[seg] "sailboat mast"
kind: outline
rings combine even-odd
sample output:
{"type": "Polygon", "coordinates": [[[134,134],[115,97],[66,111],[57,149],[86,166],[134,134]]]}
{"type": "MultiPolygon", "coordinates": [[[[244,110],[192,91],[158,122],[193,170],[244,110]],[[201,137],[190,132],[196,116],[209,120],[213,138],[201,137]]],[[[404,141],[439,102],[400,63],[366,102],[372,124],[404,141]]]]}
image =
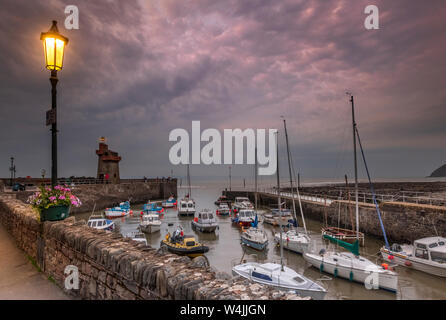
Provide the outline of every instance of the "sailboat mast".
{"type": "Polygon", "coordinates": [[[258,192],[258,185],[257,174],[258,170],[257,155],[257,146],[255,149],[255,210],[257,215],[257,210],[258,192]]]}
{"type": "Polygon", "coordinates": [[[276,172],[277,180],[278,203],[279,216],[280,238],[280,251],[281,271],[284,271],[283,260],[283,251],[282,232],[282,224],[283,226],[282,219],[281,200],[280,191],[281,193],[280,188],[279,159],[279,155],[278,136],[278,132],[276,132],[276,154],[277,168],[276,172]]]}
{"type": "Polygon", "coordinates": [[[232,187],[231,174],[231,166],[229,166],[229,190],[232,191],[232,187]]]}
{"type": "Polygon", "coordinates": [[[297,223],[297,218],[295,202],[294,197],[294,192],[292,174],[291,163],[289,145],[288,135],[287,132],[286,121],[287,120],[283,119],[284,124],[284,128],[286,141],[287,152],[288,162],[289,171],[290,183],[290,187],[292,198],[293,211],[294,217],[296,220],[297,223]]]}
{"type": "Polygon", "coordinates": [[[191,188],[190,173],[189,164],[187,164],[187,177],[188,189],[188,193],[190,199],[191,197],[191,188]]]}
{"type": "Polygon", "coordinates": [[[355,202],[356,224],[356,238],[359,239],[359,214],[358,193],[358,175],[357,162],[356,141],[356,126],[354,108],[354,99],[352,94],[350,99],[352,110],[352,117],[353,135],[354,157],[354,163],[355,185],[355,202]]]}

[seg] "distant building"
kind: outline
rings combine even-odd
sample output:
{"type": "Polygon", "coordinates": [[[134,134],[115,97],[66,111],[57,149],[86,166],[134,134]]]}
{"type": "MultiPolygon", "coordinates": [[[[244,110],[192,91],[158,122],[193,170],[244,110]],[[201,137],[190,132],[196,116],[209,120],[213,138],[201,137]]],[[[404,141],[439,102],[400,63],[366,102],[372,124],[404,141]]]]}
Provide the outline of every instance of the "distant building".
{"type": "Polygon", "coordinates": [[[104,143],[106,138],[102,137],[99,140],[99,149],[95,151],[98,156],[98,160],[97,179],[104,179],[108,183],[116,184],[120,182],[119,167],[119,163],[121,159],[117,152],[112,151],[108,149],[108,145],[104,143]]]}

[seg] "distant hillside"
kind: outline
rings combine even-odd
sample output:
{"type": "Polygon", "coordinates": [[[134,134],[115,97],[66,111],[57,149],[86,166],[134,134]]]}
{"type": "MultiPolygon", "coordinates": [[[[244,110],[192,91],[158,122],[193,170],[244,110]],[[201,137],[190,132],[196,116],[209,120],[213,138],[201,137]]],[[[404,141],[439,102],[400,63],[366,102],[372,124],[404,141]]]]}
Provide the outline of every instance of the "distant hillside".
{"type": "Polygon", "coordinates": [[[431,177],[446,177],[446,164],[444,165],[432,172],[433,173],[429,176],[431,177]]]}

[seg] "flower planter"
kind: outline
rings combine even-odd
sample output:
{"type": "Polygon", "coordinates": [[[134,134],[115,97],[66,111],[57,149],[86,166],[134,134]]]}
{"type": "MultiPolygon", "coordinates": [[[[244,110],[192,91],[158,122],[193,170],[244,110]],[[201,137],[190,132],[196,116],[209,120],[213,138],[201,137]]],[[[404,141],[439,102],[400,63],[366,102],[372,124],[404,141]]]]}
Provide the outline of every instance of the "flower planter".
{"type": "Polygon", "coordinates": [[[69,215],[70,207],[65,205],[57,205],[59,206],[54,206],[50,207],[47,209],[42,209],[41,213],[40,214],[40,218],[41,222],[46,221],[57,221],[66,219],[69,215]]]}

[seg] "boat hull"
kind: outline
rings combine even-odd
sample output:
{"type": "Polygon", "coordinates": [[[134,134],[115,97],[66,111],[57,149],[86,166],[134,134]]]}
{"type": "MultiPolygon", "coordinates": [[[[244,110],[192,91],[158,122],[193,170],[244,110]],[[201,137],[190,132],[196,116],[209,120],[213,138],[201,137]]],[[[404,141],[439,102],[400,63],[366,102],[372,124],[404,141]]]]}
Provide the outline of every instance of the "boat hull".
{"type": "Polygon", "coordinates": [[[178,215],[183,217],[188,216],[194,216],[195,212],[195,210],[193,211],[180,211],[179,209],[178,214],[178,215]]]}
{"type": "Polygon", "coordinates": [[[206,233],[210,233],[215,232],[218,226],[219,225],[213,224],[214,225],[202,224],[197,223],[194,221],[191,222],[192,229],[201,232],[206,233]]]}
{"type": "Polygon", "coordinates": [[[243,237],[241,237],[241,243],[244,245],[256,250],[262,251],[266,249],[268,244],[268,241],[267,241],[263,243],[255,242],[247,239],[243,237]]]}
{"type": "Polygon", "coordinates": [[[159,232],[161,228],[161,225],[156,225],[151,224],[147,225],[140,225],[140,229],[142,232],[150,234],[153,233],[159,232]]]}
{"type": "MultiPolygon", "coordinates": [[[[286,239],[283,239],[282,241],[283,247],[284,249],[300,254],[302,254],[308,251],[309,243],[300,243],[292,241],[286,241],[286,239]]],[[[280,239],[275,239],[278,245],[280,245],[280,239]]]]}
{"type": "Polygon", "coordinates": [[[129,211],[125,211],[111,210],[106,210],[104,213],[106,217],[110,219],[124,217],[128,215],[129,215],[129,211]]]}
{"type": "Polygon", "coordinates": [[[315,300],[323,300],[327,292],[324,290],[314,290],[303,288],[298,288],[290,286],[285,286],[257,278],[252,277],[248,272],[245,272],[234,267],[232,269],[232,273],[235,277],[239,276],[254,282],[272,287],[285,291],[294,291],[298,294],[303,297],[310,297],[315,300]]]}
{"type": "Polygon", "coordinates": [[[205,253],[209,251],[209,248],[205,246],[199,246],[191,248],[187,248],[179,246],[177,246],[165,240],[163,240],[160,245],[166,247],[169,252],[174,253],[178,255],[184,255],[192,258],[203,255],[205,253]]]}
{"type": "MultiPolygon", "coordinates": [[[[321,256],[314,254],[304,253],[304,259],[313,266],[326,273],[333,275],[337,274],[337,277],[364,284],[368,281],[368,277],[370,276],[371,272],[344,266],[340,265],[333,264],[323,260],[321,256]],[[353,274],[351,277],[351,273],[353,274]]],[[[390,274],[378,272],[378,279],[379,289],[388,290],[386,291],[396,292],[398,287],[398,278],[396,274],[390,274]]]]}
{"type": "Polygon", "coordinates": [[[359,239],[359,243],[362,247],[363,246],[365,245],[364,241],[364,234],[361,232],[359,232],[359,237],[357,238],[356,236],[356,232],[351,230],[341,228],[333,227],[325,227],[327,228],[322,228],[322,235],[327,235],[336,239],[347,242],[353,244],[358,238],[359,239]]]}
{"type": "Polygon", "coordinates": [[[396,252],[383,248],[380,249],[381,253],[384,260],[388,262],[403,266],[407,268],[416,270],[437,276],[442,277],[446,277],[446,266],[438,266],[424,263],[419,259],[396,252]],[[390,259],[389,256],[393,256],[393,259],[390,259]]]}

